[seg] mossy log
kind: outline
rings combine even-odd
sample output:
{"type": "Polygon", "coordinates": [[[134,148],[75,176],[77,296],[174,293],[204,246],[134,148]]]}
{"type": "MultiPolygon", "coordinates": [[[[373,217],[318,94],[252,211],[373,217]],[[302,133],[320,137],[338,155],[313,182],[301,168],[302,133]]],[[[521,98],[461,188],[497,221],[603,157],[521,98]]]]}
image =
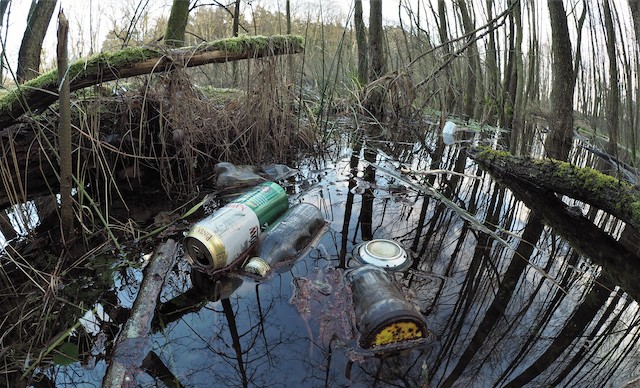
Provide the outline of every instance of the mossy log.
{"type": "MultiPolygon", "coordinates": [[[[215,63],[285,54],[293,54],[303,51],[304,41],[302,37],[290,35],[268,36],[244,36],[207,42],[194,46],[174,49],[163,46],[153,47],[131,47],[112,53],[101,53],[95,56],[72,63],[69,67],[66,75],[70,80],[70,90],[73,91],[100,83],[129,77],[166,71],[178,67],[189,67],[215,63]]],[[[58,71],[55,69],[15,88],[0,98],[0,128],[13,124],[23,113],[40,111],[58,99],[58,71]]]]}
{"type": "Polygon", "coordinates": [[[625,182],[591,168],[581,168],[566,162],[550,159],[539,159],[513,156],[507,152],[498,151],[483,147],[477,147],[468,151],[469,155],[482,167],[498,178],[508,177],[542,189],[564,195],[585,202],[614,216],[640,231],[640,189],[625,182]]]}

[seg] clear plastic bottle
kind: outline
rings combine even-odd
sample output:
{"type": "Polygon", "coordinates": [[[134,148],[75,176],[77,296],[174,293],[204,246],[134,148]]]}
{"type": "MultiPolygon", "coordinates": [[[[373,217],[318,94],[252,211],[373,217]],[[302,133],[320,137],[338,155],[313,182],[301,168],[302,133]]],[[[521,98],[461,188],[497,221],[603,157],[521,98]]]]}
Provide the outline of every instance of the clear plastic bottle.
{"type": "Polygon", "coordinates": [[[244,267],[245,271],[264,277],[273,269],[297,259],[300,254],[318,235],[325,225],[325,220],[320,211],[315,205],[307,203],[300,203],[290,208],[271,226],[265,232],[258,241],[257,255],[251,258],[244,267]]]}

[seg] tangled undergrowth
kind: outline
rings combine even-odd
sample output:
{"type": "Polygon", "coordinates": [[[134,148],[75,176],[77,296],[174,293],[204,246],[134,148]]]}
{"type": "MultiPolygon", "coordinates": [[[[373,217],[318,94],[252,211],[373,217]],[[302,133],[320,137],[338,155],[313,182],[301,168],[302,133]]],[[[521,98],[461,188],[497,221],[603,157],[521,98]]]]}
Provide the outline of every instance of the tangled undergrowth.
{"type": "Polygon", "coordinates": [[[128,267],[138,264],[139,255],[154,243],[143,238],[151,229],[172,223],[212,187],[213,166],[221,160],[241,164],[290,163],[315,144],[315,128],[297,115],[300,111],[292,86],[285,83],[279,72],[277,59],[264,59],[253,62],[253,73],[246,88],[211,94],[195,87],[184,69],[147,77],[127,84],[117,83],[77,94],[74,104],[74,147],[75,207],[78,236],[62,242],[57,211],[56,186],[56,108],[46,112],[2,134],[3,149],[25,154],[3,155],[0,172],[5,185],[13,185],[7,201],[14,204],[6,214],[3,235],[7,232],[0,263],[0,385],[10,386],[48,377],[35,371],[37,366],[66,359],[96,363],[89,345],[93,342],[77,323],[84,314],[95,309],[95,301],[102,300],[101,306],[116,324],[119,311],[113,284],[114,272],[126,280],[128,267]],[[24,171],[33,168],[26,190],[22,181],[14,176],[16,169],[11,160],[25,160],[24,171]],[[160,209],[176,209],[166,220],[159,220],[160,209]],[[20,224],[24,233],[9,236],[8,228],[20,224]]]}

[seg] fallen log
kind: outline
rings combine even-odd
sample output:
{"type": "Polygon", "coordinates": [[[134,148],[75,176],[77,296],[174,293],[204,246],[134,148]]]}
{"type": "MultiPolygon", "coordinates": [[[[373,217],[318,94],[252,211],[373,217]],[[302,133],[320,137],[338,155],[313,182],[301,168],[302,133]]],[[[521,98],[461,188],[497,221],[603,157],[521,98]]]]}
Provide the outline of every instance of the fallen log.
{"type": "Polygon", "coordinates": [[[112,353],[110,362],[103,380],[103,387],[135,386],[135,375],[140,369],[151,350],[151,340],[150,335],[151,325],[159,295],[162,289],[167,272],[174,266],[177,248],[176,241],[168,240],[157,248],[144,272],[143,280],[127,321],[117,340],[112,353]]]}
{"type": "MultiPolygon", "coordinates": [[[[76,61],[69,66],[66,76],[70,78],[70,90],[73,91],[104,82],[141,75],[166,71],[178,67],[189,67],[215,63],[277,55],[298,53],[303,51],[304,42],[302,37],[289,35],[267,36],[244,36],[207,42],[195,46],[172,49],[165,47],[131,47],[112,53],[101,53],[89,58],[76,61]]],[[[58,99],[58,70],[54,69],[12,90],[0,98],[0,129],[12,124],[27,111],[36,113],[47,107],[58,99]]]]}
{"type": "Polygon", "coordinates": [[[508,177],[545,190],[568,196],[589,204],[610,214],[631,226],[636,230],[640,230],[640,189],[625,182],[591,168],[581,168],[566,162],[550,159],[539,159],[513,156],[507,152],[499,151],[484,147],[477,147],[469,150],[468,154],[482,167],[498,178],[508,177]]]}
{"type": "Polygon", "coordinates": [[[515,196],[536,214],[542,218],[545,224],[553,228],[554,232],[565,239],[580,254],[591,259],[595,263],[602,266],[605,270],[600,273],[598,281],[613,289],[616,285],[620,286],[636,300],[640,300],[640,284],[637,280],[640,273],[638,266],[640,257],[611,236],[603,231],[582,214],[574,211],[551,191],[538,189],[521,181],[506,177],[499,181],[511,190],[515,196]]]}

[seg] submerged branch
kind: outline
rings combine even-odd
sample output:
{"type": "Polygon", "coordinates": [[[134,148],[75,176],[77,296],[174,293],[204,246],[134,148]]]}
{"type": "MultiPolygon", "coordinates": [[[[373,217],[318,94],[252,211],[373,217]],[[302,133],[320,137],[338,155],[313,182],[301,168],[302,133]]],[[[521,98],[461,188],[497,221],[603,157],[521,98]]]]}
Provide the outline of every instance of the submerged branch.
{"type": "Polygon", "coordinates": [[[177,246],[176,241],[168,240],[157,248],[145,270],[144,277],[129,317],[115,345],[107,371],[103,381],[103,386],[110,387],[118,387],[125,386],[135,381],[134,375],[139,370],[151,349],[150,329],[156,306],[166,276],[173,266],[175,261],[177,246]]]}
{"type": "MultiPolygon", "coordinates": [[[[244,36],[207,42],[195,46],[170,49],[163,47],[131,47],[112,53],[101,53],[93,57],[72,63],[67,70],[71,91],[113,80],[158,72],[167,71],[177,67],[190,67],[208,64],[278,55],[299,53],[303,51],[304,42],[302,37],[290,35],[267,36],[244,36]]],[[[0,99],[0,128],[10,125],[26,112],[37,112],[47,107],[58,99],[58,71],[55,69],[15,88],[0,99]]]]}

